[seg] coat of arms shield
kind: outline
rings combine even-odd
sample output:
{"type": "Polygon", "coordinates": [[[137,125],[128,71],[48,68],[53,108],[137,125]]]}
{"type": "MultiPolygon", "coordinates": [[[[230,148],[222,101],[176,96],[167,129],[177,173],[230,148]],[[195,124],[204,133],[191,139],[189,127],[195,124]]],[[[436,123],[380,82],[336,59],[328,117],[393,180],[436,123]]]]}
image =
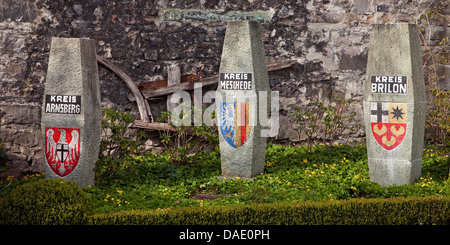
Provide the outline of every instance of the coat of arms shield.
{"type": "Polygon", "coordinates": [[[76,128],[67,128],[49,127],[45,127],[45,155],[47,163],[54,173],[61,177],[64,177],[71,173],[76,167],[78,163],[80,156],[80,129],[76,128]]]}
{"type": "Polygon", "coordinates": [[[402,142],[404,138],[406,133],[407,123],[407,107],[405,103],[394,103],[372,102],[371,105],[371,130],[374,137],[378,144],[382,147],[388,151],[394,149],[402,142]]]}
{"type": "Polygon", "coordinates": [[[246,143],[251,132],[250,119],[250,110],[249,103],[221,103],[220,110],[219,126],[220,130],[222,136],[228,144],[234,148],[238,148],[246,143]]]}

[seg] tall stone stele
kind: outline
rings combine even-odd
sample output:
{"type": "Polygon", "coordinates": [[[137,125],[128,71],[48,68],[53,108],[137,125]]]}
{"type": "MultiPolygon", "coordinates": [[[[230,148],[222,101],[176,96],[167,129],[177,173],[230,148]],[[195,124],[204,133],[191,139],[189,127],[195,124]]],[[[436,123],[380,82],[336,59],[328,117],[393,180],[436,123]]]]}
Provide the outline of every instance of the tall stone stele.
{"type": "Polygon", "coordinates": [[[73,38],[52,38],[50,54],[45,86],[41,123],[45,158],[45,174],[47,178],[59,178],[76,181],[80,187],[94,185],[94,169],[99,152],[101,129],[101,115],[99,81],[94,40],[73,38]]]}
{"type": "Polygon", "coordinates": [[[264,165],[266,145],[266,138],[268,134],[269,119],[265,118],[268,113],[267,108],[270,95],[270,89],[262,38],[261,22],[270,22],[273,13],[269,11],[259,11],[249,12],[214,10],[182,9],[166,9],[159,12],[160,18],[165,21],[188,21],[227,22],[227,26],[219,72],[219,82],[215,98],[217,123],[219,130],[219,142],[221,157],[222,176],[218,178],[239,177],[252,178],[264,171],[264,165]],[[267,96],[265,99],[260,96],[267,96]]]}
{"type": "Polygon", "coordinates": [[[422,55],[417,27],[412,24],[387,24],[373,25],[371,35],[363,97],[369,172],[371,181],[378,183],[383,186],[412,184],[421,174],[426,110],[427,106],[426,91],[424,80],[422,62],[422,55]]]}
{"type": "MultiPolygon", "coordinates": [[[[259,101],[259,95],[270,95],[270,88],[262,38],[261,23],[254,21],[229,21],[227,26],[219,72],[219,82],[216,95],[216,115],[218,122],[222,177],[239,177],[252,178],[264,171],[264,166],[266,146],[266,138],[261,136],[262,125],[258,117],[260,108],[259,101]]],[[[267,109],[267,105],[262,108],[267,109]]]]}

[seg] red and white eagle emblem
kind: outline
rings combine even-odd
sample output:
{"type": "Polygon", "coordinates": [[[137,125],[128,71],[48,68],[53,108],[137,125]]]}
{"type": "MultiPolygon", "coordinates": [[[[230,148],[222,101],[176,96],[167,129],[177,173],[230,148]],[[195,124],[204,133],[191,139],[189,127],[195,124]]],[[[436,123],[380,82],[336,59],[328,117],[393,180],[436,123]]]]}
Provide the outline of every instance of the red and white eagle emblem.
{"type": "Polygon", "coordinates": [[[45,154],[47,162],[50,167],[57,175],[61,177],[65,177],[73,171],[77,165],[80,155],[80,129],[76,128],[68,128],[46,127],[45,130],[45,154]]]}

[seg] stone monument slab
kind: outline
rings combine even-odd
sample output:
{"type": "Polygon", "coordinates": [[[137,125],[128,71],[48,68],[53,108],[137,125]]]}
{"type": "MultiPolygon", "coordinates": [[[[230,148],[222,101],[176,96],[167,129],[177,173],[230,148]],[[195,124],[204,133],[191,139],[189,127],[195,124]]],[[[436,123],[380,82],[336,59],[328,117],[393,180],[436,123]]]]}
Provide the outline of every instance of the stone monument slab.
{"type": "Polygon", "coordinates": [[[266,138],[261,136],[262,125],[258,120],[259,110],[258,101],[259,91],[268,96],[270,95],[270,89],[263,44],[261,27],[260,23],[253,21],[228,21],[219,71],[219,84],[217,89],[216,102],[217,109],[216,113],[218,122],[222,172],[223,177],[240,177],[251,178],[263,172],[264,168],[266,145],[266,138]]]}
{"type": "Polygon", "coordinates": [[[45,86],[41,120],[42,136],[44,147],[44,153],[46,161],[45,168],[45,174],[47,178],[60,178],[76,181],[80,187],[94,185],[95,174],[94,169],[99,153],[101,126],[101,120],[100,95],[98,73],[94,40],[71,38],[52,38],[50,54],[45,86]]]}
{"type": "Polygon", "coordinates": [[[370,180],[384,186],[412,184],[421,174],[422,157],[427,103],[422,63],[422,55],[417,27],[412,24],[389,24],[373,25],[370,41],[366,74],[363,97],[369,170],[370,180]]]}
{"type": "Polygon", "coordinates": [[[266,11],[258,11],[250,12],[188,9],[166,9],[159,12],[161,19],[167,21],[203,21],[207,22],[218,21],[226,21],[227,25],[219,72],[219,82],[215,97],[217,123],[219,130],[219,144],[221,155],[222,178],[234,178],[239,177],[252,178],[264,171],[267,131],[268,120],[263,122],[258,121],[258,116],[267,115],[268,102],[271,94],[262,38],[261,24],[257,21],[270,22],[274,12],[266,11]],[[263,96],[267,96],[263,106],[259,104],[260,91],[263,96]],[[265,112],[261,113],[259,107],[264,108],[265,112]]]}

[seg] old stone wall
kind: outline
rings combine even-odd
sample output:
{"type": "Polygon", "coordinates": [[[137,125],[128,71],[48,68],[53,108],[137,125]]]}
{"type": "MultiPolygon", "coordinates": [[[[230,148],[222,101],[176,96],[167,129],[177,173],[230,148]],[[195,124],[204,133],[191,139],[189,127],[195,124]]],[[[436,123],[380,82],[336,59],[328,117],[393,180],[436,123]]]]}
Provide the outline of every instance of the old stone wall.
{"type": "MultiPolygon", "coordinates": [[[[362,87],[367,59],[368,44],[372,24],[406,22],[417,23],[421,29],[424,54],[435,53],[443,57],[436,60],[424,55],[425,70],[429,71],[430,61],[440,77],[438,82],[428,81],[442,87],[449,86],[450,74],[450,46],[442,40],[450,35],[450,0],[214,0],[152,0],[148,1],[134,0],[114,1],[88,0],[0,0],[0,137],[4,141],[9,160],[5,165],[26,171],[42,171],[44,162],[40,130],[40,111],[47,68],[51,37],[85,37],[95,39],[97,46],[97,54],[107,59],[122,69],[136,82],[166,79],[168,66],[175,64],[181,66],[181,74],[191,73],[208,77],[218,73],[226,23],[190,23],[162,22],[158,16],[158,10],[166,8],[190,8],[252,11],[257,10],[271,10],[274,14],[272,22],[262,24],[266,57],[268,61],[291,60],[299,61],[293,67],[270,73],[271,89],[280,92],[280,131],[276,139],[294,142],[301,140],[288,114],[293,109],[307,106],[311,100],[330,101],[332,93],[362,101],[362,87]]],[[[128,100],[129,90],[121,80],[104,67],[99,66],[102,104],[122,111],[129,110],[138,118],[136,103],[128,100]]],[[[150,101],[152,112],[157,118],[165,107],[165,99],[150,101]]],[[[357,112],[357,119],[362,122],[362,103],[355,103],[351,109],[357,112]]],[[[362,129],[360,134],[352,137],[363,136],[362,129]]],[[[216,89],[212,86],[203,89],[216,89]]]]}

